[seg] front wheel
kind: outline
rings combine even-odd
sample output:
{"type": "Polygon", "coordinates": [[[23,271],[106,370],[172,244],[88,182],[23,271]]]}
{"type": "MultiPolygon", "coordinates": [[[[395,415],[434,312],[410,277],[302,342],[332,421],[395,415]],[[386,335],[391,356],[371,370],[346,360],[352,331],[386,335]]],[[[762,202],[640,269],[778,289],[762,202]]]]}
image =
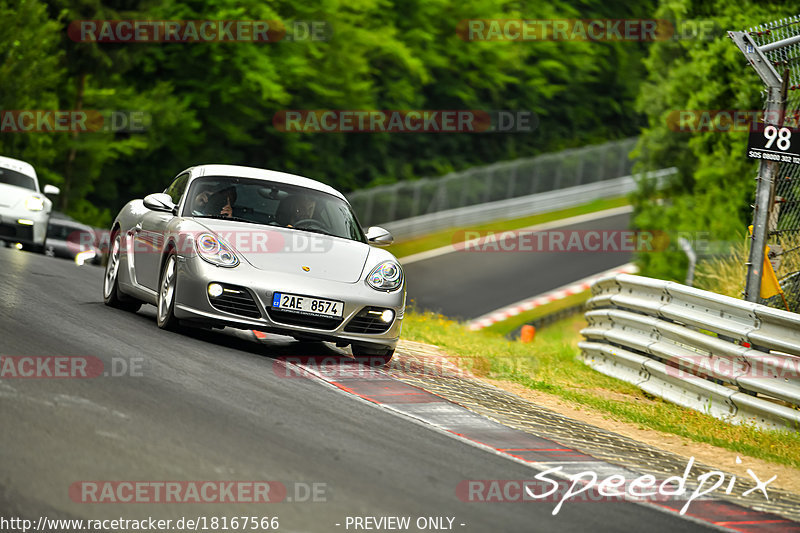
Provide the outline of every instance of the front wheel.
{"type": "Polygon", "coordinates": [[[121,250],[121,237],[118,231],[112,237],[112,242],[104,277],[103,293],[104,299],[104,303],[109,306],[133,312],[137,311],[141,306],[141,302],[126,297],[120,292],[118,284],[121,250]]]}
{"type": "Polygon", "coordinates": [[[167,330],[176,330],[179,324],[178,320],[174,315],[175,297],[177,277],[177,263],[175,251],[171,250],[164,262],[159,283],[157,322],[159,328],[167,330]]]}
{"type": "Polygon", "coordinates": [[[45,245],[43,244],[32,244],[34,243],[23,245],[23,249],[33,253],[42,254],[46,253],[45,252],[45,245]]]}
{"type": "Polygon", "coordinates": [[[351,347],[352,353],[358,362],[372,366],[386,366],[391,360],[395,351],[393,348],[368,346],[353,344],[351,347]]]}

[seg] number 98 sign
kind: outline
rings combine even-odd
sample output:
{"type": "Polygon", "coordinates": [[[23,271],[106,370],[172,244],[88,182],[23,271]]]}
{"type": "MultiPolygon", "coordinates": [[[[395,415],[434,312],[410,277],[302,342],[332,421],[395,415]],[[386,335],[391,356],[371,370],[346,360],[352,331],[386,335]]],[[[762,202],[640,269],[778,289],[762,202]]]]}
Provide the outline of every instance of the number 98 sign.
{"type": "Polygon", "coordinates": [[[783,127],[779,128],[773,125],[768,125],[761,130],[750,131],[748,146],[748,157],[783,163],[800,164],[800,130],[796,128],[783,127]]]}

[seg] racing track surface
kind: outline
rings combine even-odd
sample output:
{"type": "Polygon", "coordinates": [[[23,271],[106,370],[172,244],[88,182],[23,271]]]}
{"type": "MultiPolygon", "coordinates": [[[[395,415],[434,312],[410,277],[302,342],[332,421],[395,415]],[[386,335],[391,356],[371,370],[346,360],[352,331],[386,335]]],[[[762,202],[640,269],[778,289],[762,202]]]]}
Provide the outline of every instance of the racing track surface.
{"type": "Polygon", "coordinates": [[[106,371],[120,361],[141,363],[141,375],[87,379],[0,379],[0,517],[147,518],[178,518],[182,516],[279,516],[281,531],[345,531],[345,516],[455,516],[455,531],[646,531],[650,533],[709,530],[703,526],[646,507],[624,502],[565,506],[557,516],[552,516],[553,503],[464,503],[456,497],[455,486],[464,479],[531,479],[535,472],[524,465],[493,454],[409,418],[394,413],[313,379],[287,379],[275,370],[276,356],[337,353],[326,345],[302,344],[278,336],[264,346],[243,331],[167,333],[156,328],[153,306],[132,314],[104,307],[100,293],[102,270],[96,267],[78,267],[70,262],[0,247],[0,356],[94,356],[103,361],[106,371]],[[283,482],[292,497],[293,483],[325,483],[327,502],[259,504],[75,504],[68,495],[69,485],[82,480],[271,480],[283,482]]]}
{"type": "MultiPolygon", "coordinates": [[[[404,265],[408,288],[408,301],[413,303],[415,309],[430,310],[461,320],[473,319],[507,305],[563,286],[578,280],[629,262],[633,255],[629,252],[610,251],[602,252],[494,252],[456,251],[448,254],[404,265]]],[[[559,227],[558,231],[628,230],[631,215],[627,213],[559,227]]]]}

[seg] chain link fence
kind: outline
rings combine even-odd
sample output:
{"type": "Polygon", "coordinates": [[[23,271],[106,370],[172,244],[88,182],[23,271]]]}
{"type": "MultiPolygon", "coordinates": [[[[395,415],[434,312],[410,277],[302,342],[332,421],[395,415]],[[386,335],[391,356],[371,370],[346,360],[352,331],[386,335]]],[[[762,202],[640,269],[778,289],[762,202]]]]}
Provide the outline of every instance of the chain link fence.
{"type": "Polygon", "coordinates": [[[636,137],[617,141],[473,168],[436,178],[427,178],[355,191],[347,195],[362,224],[366,227],[459,208],[536,194],[623,177],[631,175],[634,162],[628,158],[636,143],[636,137]]]}
{"type": "MultiPolygon", "coordinates": [[[[789,163],[779,163],[774,179],[774,191],[771,198],[767,227],[766,241],[770,249],[769,257],[778,267],[776,273],[789,309],[800,313],[800,165],[789,163]]],[[[800,127],[800,14],[793,17],[759,25],[747,30],[750,36],[781,78],[786,92],[785,111],[783,126],[793,128],[800,127]]],[[[774,307],[785,308],[785,304],[779,295],[760,302],[774,307]]],[[[800,138],[794,138],[791,143],[800,146],[800,138]]]]}

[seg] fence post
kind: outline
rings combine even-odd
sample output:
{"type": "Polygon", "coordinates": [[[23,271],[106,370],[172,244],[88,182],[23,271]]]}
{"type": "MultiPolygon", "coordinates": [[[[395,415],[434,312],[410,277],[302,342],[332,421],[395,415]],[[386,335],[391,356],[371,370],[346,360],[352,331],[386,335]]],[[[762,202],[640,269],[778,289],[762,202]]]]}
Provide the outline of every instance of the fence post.
{"type": "MultiPolygon", "coordinates": [[[[757,180],[756,199],[754,207],[752,240],[748,263],[748,270],[745,291],[745,301],[755,302],[759,301],[763,269],[765,248],[768,236],[769,213],[774,192],[775,180],[779,166],[777,162],[762,160],[759,165],[759,174],[757,180]]],[[[777,118],[775,126],[779,128],[783,125],[783,120],[785,113],[785,91],[786,85],[762,50],[753,39],[749,32],[729,32],[729,36],[745,55],[767,88],[767,94],[765,110],[765,126],[777,118]]]]}

